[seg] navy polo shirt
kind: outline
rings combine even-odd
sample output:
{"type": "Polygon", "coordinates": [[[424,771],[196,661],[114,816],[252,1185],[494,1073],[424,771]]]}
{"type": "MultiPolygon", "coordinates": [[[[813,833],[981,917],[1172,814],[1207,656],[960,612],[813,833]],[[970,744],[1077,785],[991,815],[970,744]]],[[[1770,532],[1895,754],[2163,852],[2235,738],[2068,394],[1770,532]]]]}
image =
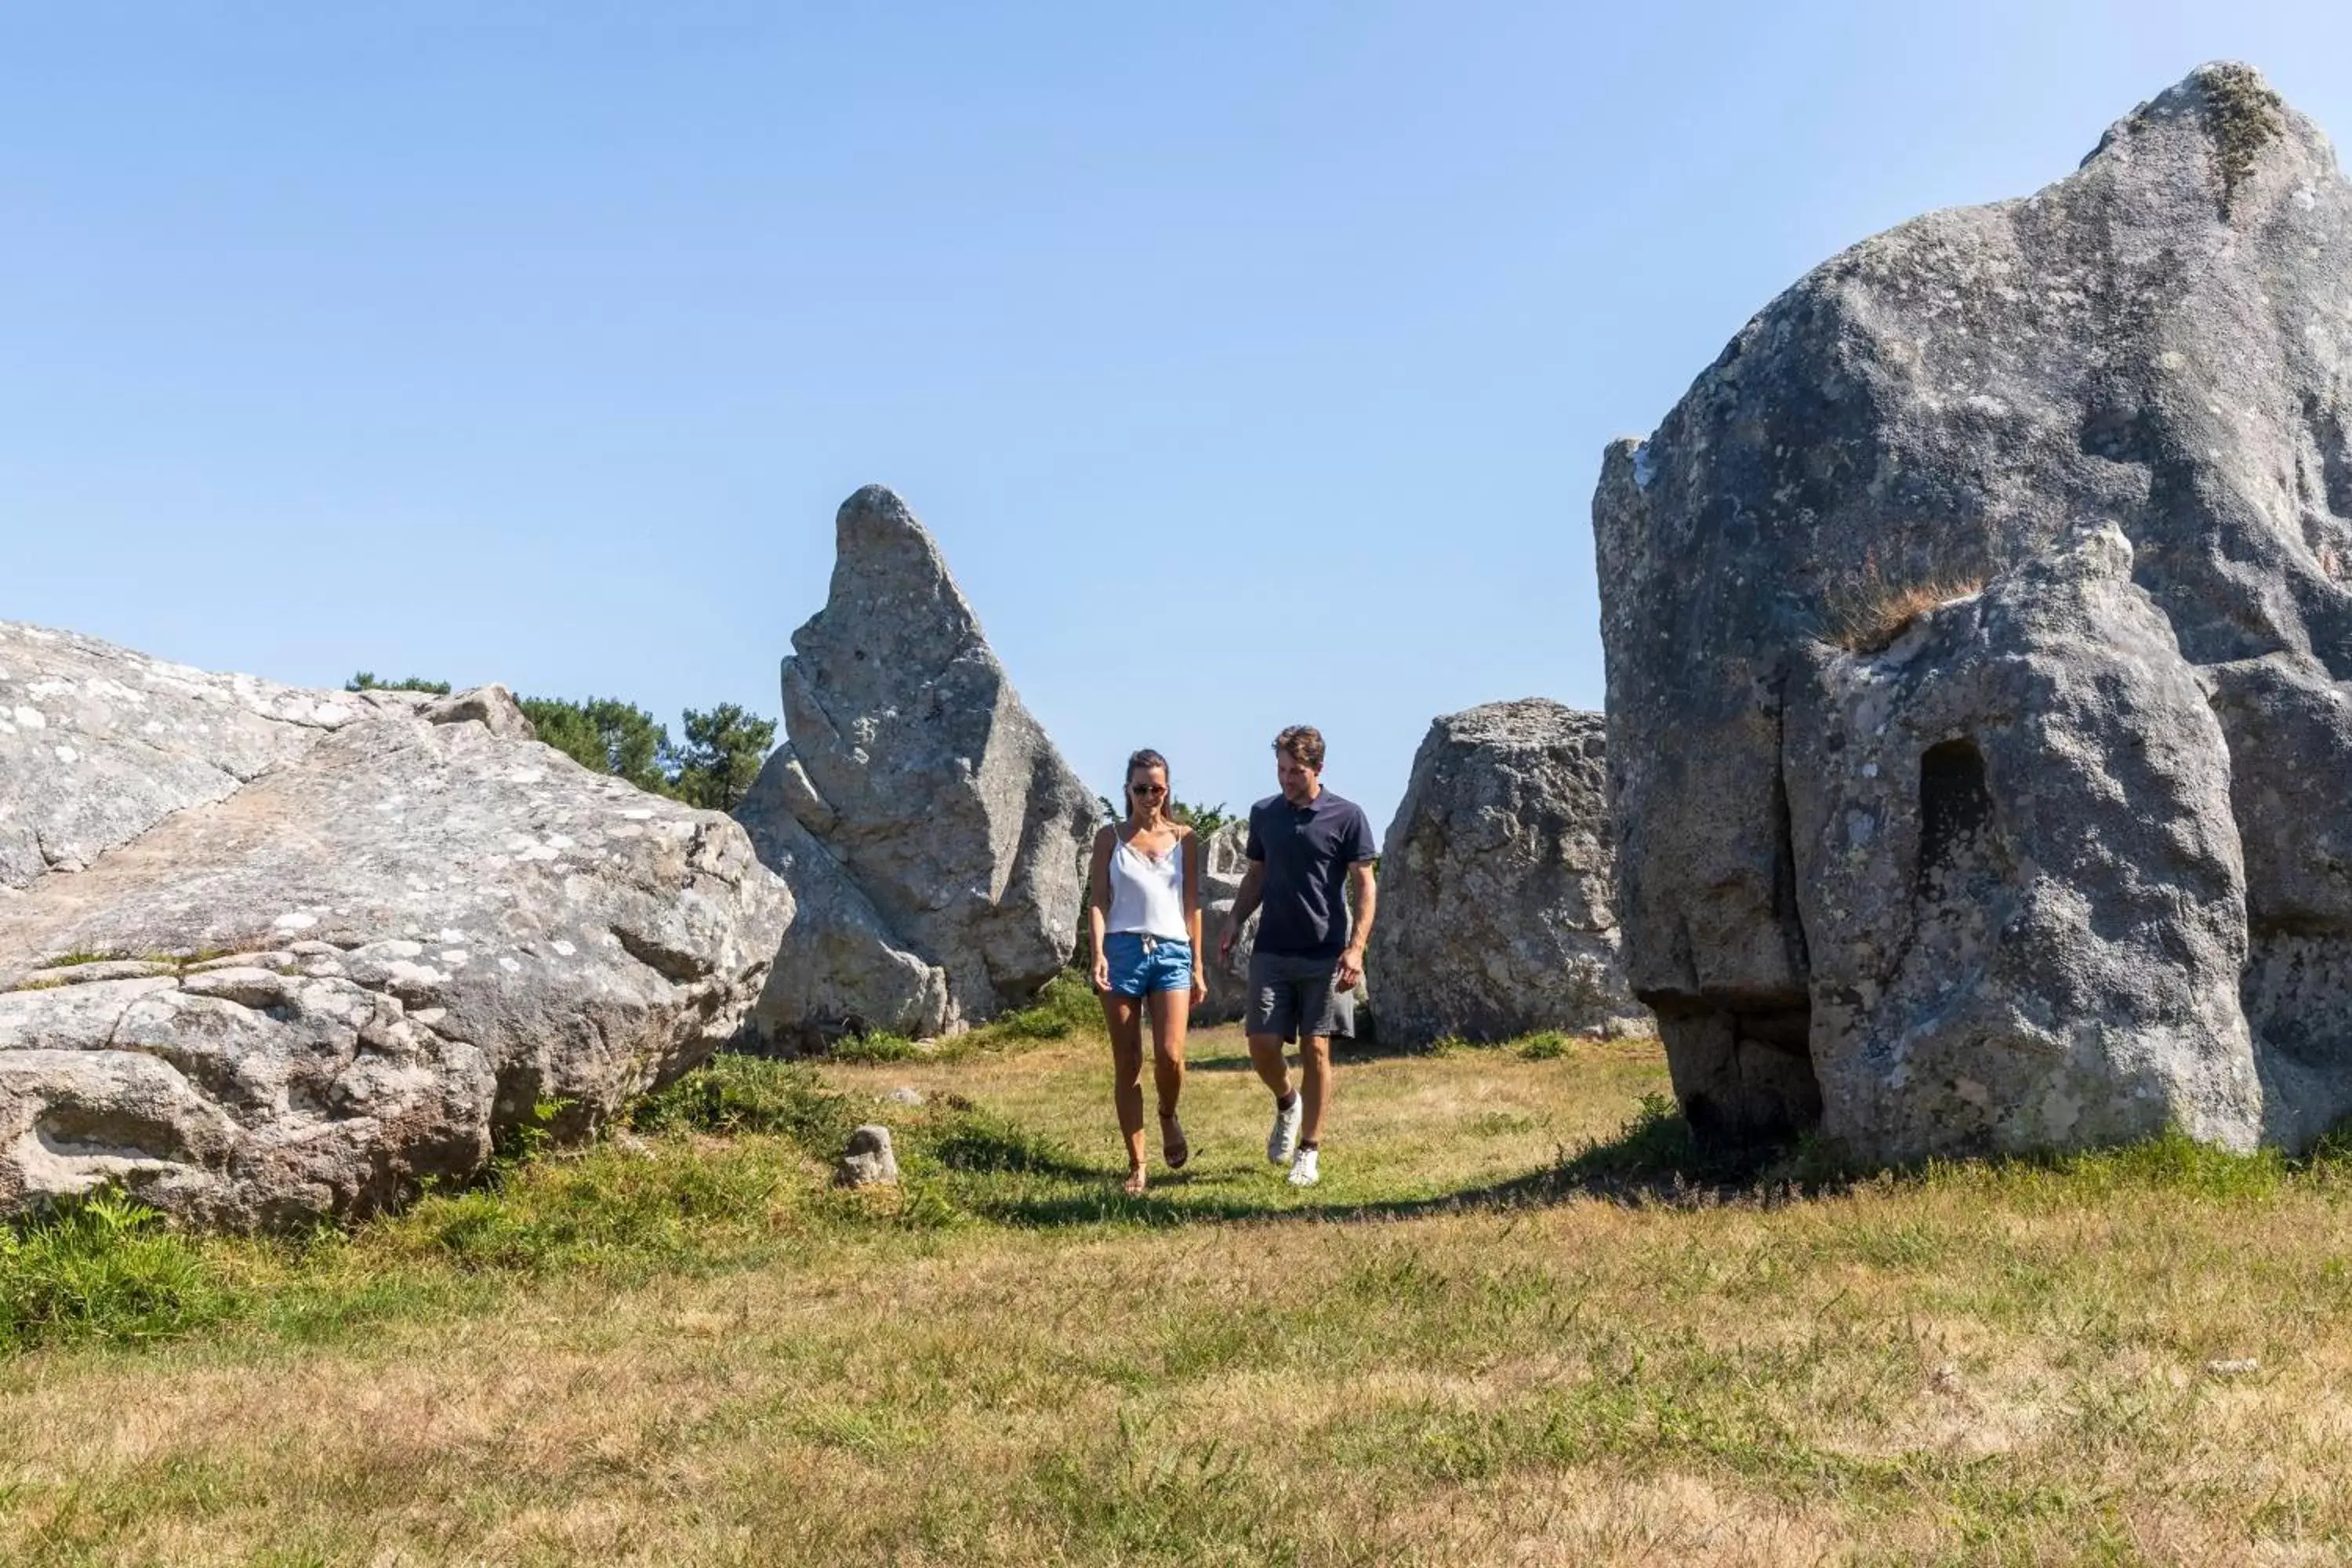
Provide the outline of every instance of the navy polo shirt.
{"type": "Polygon", "coordinates": [[[1255,951],[1292,957],[1337,960],[1347,946],[1349,921],[1344,887],[1350,866],[1375,858],[1378,850],[1368,821],[1360,807],[1325,788],[1307,807],[1294,806],[1279,794],[1253,805],[1245,855],[1265,867],[1255,951]]]}

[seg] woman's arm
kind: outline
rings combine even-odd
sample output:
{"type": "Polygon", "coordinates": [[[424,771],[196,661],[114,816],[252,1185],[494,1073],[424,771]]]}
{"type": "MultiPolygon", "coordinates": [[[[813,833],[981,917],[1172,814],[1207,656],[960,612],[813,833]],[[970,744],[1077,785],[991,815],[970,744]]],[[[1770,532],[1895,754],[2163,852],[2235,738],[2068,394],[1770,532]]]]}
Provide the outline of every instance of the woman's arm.
{"type": "Polygon", "coordinates": [[[1109,894],[1108,865],[1116,836],[1116,826],[1107,826],[1099,830],[1093,845],[1087,878],[1087,910],[1092,953],[1092,982],[1098,993],[1108,993],[1110,983],[1104,947],[1109,894]]]}
{"type": "Polygon", "coordinates": [[[1181,838],[1183,872],[1183,907],[1192,953],[1192,1002],[1196,1006],[1206,999],[1206,953],[1203,947],[1203,930],[1200,894],[1200,856],[1198,849],[1202,838],[1196,831],[1187,828],[1181,838]]]}

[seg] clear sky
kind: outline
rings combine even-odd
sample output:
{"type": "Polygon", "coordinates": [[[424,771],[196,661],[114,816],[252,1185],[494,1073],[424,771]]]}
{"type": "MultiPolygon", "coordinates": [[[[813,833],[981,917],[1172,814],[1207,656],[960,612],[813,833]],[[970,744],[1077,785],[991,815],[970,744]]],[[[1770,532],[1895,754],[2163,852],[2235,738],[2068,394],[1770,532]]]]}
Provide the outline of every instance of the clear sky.
{"type": "Polygon", "coordinates": [[[72,627],[201,666],[332,686],[357,668],[636,700],[664,717],[730,699],[774,717],[777,660],[826,592],[834,507],[864,481],[897,486],[936,532],[1022,693],[1085,776],[1108,792],[1131,747],[1168,752],[1181,795],[1236,805],[1272,788],[1267,742],[1284,722],[1317,722],[1331,745],[1328,781],[1386,826],[1433,715],[1530,693],[1597,708],[1603,693],[1588,508],[1604,441],[1647,432],[1744,320],[1815,261],[1923,209],[2024,194],[2072,169],[2109,123],[2207,58],[2246,58],[2324,125],[2352,134],[2352,10],[2338,3],[1608,4],[23,4],[0,12],[0,616],[72,627]]]}

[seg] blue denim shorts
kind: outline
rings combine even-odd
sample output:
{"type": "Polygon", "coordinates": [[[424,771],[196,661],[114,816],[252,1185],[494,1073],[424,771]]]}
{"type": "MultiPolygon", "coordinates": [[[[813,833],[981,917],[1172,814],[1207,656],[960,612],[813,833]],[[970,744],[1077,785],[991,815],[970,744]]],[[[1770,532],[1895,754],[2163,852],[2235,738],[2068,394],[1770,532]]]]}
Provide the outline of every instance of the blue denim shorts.
{"type": "Polygon", "coordinates": [[[1111,932],[1105,936],[1104,949],[1111,991],[1122,995],[1139,996],[1151,992],[1189,990],[1192,984],[1192,963],[1190,942],[1182,940],[1150,937],[1136,932],[1111,932]]]}

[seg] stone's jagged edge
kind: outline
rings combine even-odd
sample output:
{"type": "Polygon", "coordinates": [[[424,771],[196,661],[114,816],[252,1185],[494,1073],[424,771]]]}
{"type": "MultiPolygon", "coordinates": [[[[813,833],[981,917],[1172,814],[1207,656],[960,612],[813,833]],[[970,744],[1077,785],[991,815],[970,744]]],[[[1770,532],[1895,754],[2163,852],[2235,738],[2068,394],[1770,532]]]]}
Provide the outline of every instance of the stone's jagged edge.
{"type": "Polygon", "coordinates": [[[2263,1137],[2299,1148],[2352,1107],[2352,892],[2313,869],[2352,860],[2342,783],[2352,779],[2351,466],[2342,461],[2352,379],[2352,200],[2324,135],[2244,66],[2206,66],[2115,124],[2079,170],[2029,198],[1923,216],[1822,263],[1746,325],[1646,441],[1611,446],[1594,500],[1626,949],[1636,991],[1661,1011],[1679,1095],[1735,1134],[1808,1125],[1807,1091],[1824,1097],[1822,1129],[1866,1159],[2111,1142],[2167,1118],[2224,1144],[2247,1140],[2249,1075],[2259,1072],[2263,1137]],[[2052,956],[1990,927],[1926,1000],[1888,1000],[1927,932],[1909,882],[1878,874],[1916,847],[1928,750],[1966,741],[1979,754],[1998,830],[2022,858],[1985,886],[2052,956]],[[1891,643],[1841,653],[1820,643],[1836,590],[1873,583],[1892,593],[1948,584],[1887,621],[1891,643]],[[2067,826],[2108,811],[2098,780],[2130,777],[2161,805],[2169,849],[2121,816],[2077,844],[2067,826]],[[1935,658],[1964,659],[1986,711],[1926,718],[1955,688],[1924,675],[1935,658]],[[2150,887],[2174,889],[2163,943],[2138,949],[2126,917],[2150,887]],[[1754,1009],[1787,995],[1807,1018],[1793,1042],[1754,1009]],[[2027,723],[2043,727],[2039,752],[2014,740],[2027,723]]]}

